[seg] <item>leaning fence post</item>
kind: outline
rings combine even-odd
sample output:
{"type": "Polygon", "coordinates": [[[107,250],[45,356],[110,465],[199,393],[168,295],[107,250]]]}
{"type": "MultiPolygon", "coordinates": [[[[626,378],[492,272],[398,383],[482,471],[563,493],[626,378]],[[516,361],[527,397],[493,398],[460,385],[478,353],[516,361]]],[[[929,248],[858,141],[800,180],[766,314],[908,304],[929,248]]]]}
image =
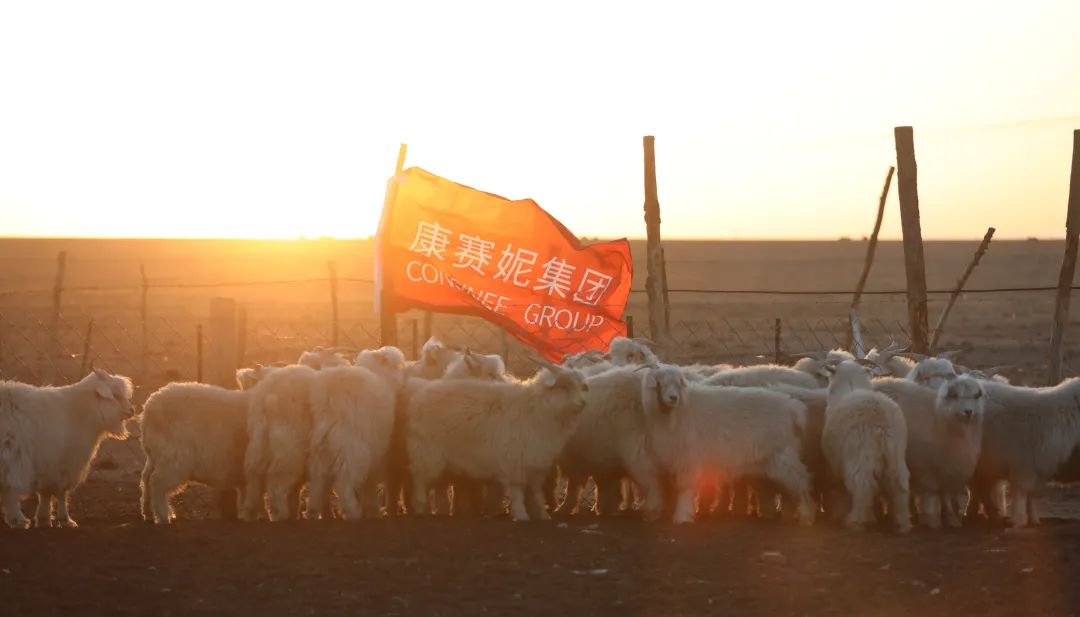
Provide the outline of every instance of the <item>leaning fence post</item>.
{"type": "Polygon", "coordinates": [[[148,377],[148,364],[149,350],[147,314],[148,289],[149,287],[145,269],[145,264],[141,263],[140,266],[141,288],[140,310],[141,336],[140,373],[142,379],[145,383],[148,377]]]}
{"type": "Polygon", "coordinates": [[[1059,277],[1054,316],[1051,332],[1050,352],[1049,385],[1055,385],[1061,381],[1063,370],[1063,347],[1065,330],[1067,325],[1078,247],[1078,236],[1080,236],[1080,130],[1074,130],[1071,175],[1067,211],[1065,251],[1059,277]]]}
{"type": "Polygon", "coordinates": [[[59,337],[60,331],[61,309],[62,294],[64,289],[64,280],[66,269],[66,251],[59,251],[58,257],[57,271],[53,287],[51,325],[49,336],[49,345],[47,351],[49,355],[48,362],[53,368],[53,383],[62,383],[64,375],[60,374],[60,369],[56,361],[61,354],[59,337]]]}
{"type": "Polygon", "coordinates": [[[208,383],[224,387],[229,387],[235,384],[235,378],[238,367],[236,363],[237,355],[237,333],[236,302],[234,298],[218,297],[210,299],[210,331],[211,351],[209,359],[208,383]]]}
{"type": "Polygon", "coordinates": [[[857,358],[865,358],[866,354],[866,350],[863,343],[861,332],[861,327],[858,309],[854,308],[849,310],[849,322],[850,330],[853,342],[852,349],[853,355],[857,358]]]}
{"type": "Polygon", "coordinates": [[[332,317],[331,332],[331,346],[337,347],[339,344],[339,317],[338,294],[338,282],[337,266],[336,262],[331,260],[327,262],[330,280],[331,313],[332,317]]]}
{"type": "Polygon", "coordinates": [[[201,383],[203,380],[203,333],[202,324],[197,324],[196,329],[196,381],[201,383]]]}
{"type": "MultiPolygon", "coordinates": [[[[874,228],[868,242],[866,255],[862,272],[857,283],[853,299],[849,310],[857,310],[860,304],[863,291],[873,264],[888,193],[895,170],[895,166],[890,166],[880,196],[874,228]]],[[[852,349],[853,345],[851,323],[848,330],[846,349],[852,349]]]]}
{"type": "Polygon", "coordinates": [[[774,364],[782,364],[782,359],[781,339],[782,331],[782,322],[780,317],[775,318],[774,331],[774,364]]]}
{"type": "Polygon", "coordinates": [[[80,367],[80,371],[77,377],[80,379],[88,373],[89,367],[93,364],[90,360],[91,348],[91,344],[94,322],[92,318],[91,318],[88,323],[86,334],[84,340],[83,353],[80,367]]]}
{"type": "Polygon", "coordinates": [[[959,279],[951,293],[947,303],[934,329],[930,345],[931,350],[936,350],[943,331],[944,325],[967,280],[987,250],[996,228],[989,227],[972,259],[959,279]]]}
{"type": "Polygon", "coordinates": [[[658,198],[655,163],[655,137],[646,135],[643,139],[644,151],[644,178],[645,200],[644,205],[647,239],[647,265],[646,290],[648,298],[648,313],[650,336],[659,341],[666,341],[669,332],[664,328],[664,302],[662,290],[663,284],[663,261],[660,232],[660,207],[658,198]]]}
{"type": "Polygon", "coordinates": [[[914,147],[912,126],[903,126],[894,128],[898,175],[898,188],[906,272],[911,351],[925,355],[929,351],[928,336],[928,318],[925,268],[917,187],[917,168],[914,147]]]}

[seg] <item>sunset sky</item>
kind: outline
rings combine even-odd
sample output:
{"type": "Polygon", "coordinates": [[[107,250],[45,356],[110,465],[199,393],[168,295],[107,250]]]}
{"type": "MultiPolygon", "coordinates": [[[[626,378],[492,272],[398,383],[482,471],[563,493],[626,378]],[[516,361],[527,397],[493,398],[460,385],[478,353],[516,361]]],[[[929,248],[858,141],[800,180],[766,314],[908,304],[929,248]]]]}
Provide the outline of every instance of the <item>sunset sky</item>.
{"type": "MultiPolygon", "coordinates": [[[[373,233],[399,142],[409,143],[409,164],[509,198],[532,197],[580,236],[643,236],[641,136],[655,134],[664,235],[673,238],[857,238],[869,233],[882,179],[893,160],[892,127],[914,125],[925,238],[978,238],[992,224],[1001,238],[1062,236],[1073,130],[1080,127],[1080,2],[1072,0],[1009,2],[905,2],[721,3],[512,2],[23,2],[0,0],[0,235],[223,237],[367,236],[373,233]]],[[[893,193],[882,236],[898,237],[900,222],[893,193]]]]}

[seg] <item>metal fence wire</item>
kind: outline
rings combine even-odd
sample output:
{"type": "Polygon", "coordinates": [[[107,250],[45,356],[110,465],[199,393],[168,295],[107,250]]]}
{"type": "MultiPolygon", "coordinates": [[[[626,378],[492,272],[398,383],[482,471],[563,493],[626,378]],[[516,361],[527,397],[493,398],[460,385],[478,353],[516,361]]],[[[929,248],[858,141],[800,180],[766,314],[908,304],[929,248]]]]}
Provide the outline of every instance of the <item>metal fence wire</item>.
{"type": "MultiPolygon", "coordinates": [[[[219,342],[204,328],[201,346],[196,334],[210,319],[208,309],[213,296],[234,297],[243,313],[237,362],[240,366],[294,360],[306,349],[335,345],[360,349],[380,345],[380,325],[371,303],[371,282],[365,279],[339,279],[341,303],[334,312],[323,290],[330,279],[301,279],[288,281],[256,281],[221,284],[173,283],[153,289],[145,306],[146,288],[126,286],[65,289],[57,311],[55,290],[40,289],[0,295],[0,378],[35,384],[63,384],[80,379],[92,365],[134,378],[142,395],[169,381],[196,380],[202,360],[215,355],[219,342]],[[275,298],[249,297],[259,287],[274,286],[275,298]]],[[[672,290],[671,337],[656,347],[659,357],[677,363],[732,363],[789,362],[796,353],[844,347],[847,336],[847,299],[834,290],[793,295],[772,290],[728,290],[690,290],[672,290]]],[[[961,308],[945,336],[943,345],[971,353],[971,365],[1011,365],[1022,381],[1036,381],[1045,361],[1041,348],[1031,345],[1032,322],[1017,318],[1019,291],[965,292],[961,308]]],[[[503,354],[512,373],[525,376],[536,369],[523,345],[499,328],[481,319],[440,314],[429,320],[416,313],[398,316],[398,339],[403,350],[411,358],[429,335],[482,352],[503,354]]],[[[906,305],[902,294],[869,294],[862,304],[861,329],[865,347],[907,344],[906,305]]],[[[648,337],[645,298],[634,293],[625,313],[637,326],[635,334],[648,337]]],[[[1052,299],[1052,289],[1031,288],[1023,296],[1038,295],[1037,307],[1052,299]]],[[[944,301],[931,299],[932,311],[944,301]]]]}

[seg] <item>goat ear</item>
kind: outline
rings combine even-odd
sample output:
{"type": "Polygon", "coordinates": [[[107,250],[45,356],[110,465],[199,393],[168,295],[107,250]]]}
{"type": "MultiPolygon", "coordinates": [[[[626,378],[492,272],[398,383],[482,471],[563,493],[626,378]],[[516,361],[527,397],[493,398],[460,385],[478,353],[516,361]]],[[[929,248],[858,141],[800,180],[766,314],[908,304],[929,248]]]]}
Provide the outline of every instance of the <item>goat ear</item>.
{"type": "Polygon", "coordinates": [[[115,396],[109,383],[105,381],[99,381],[95,387],[95,393],[101,398],[115,401],[115,396]]]}
{"type": "Polygon", "coordinates": [[[96,367],[91,370],[99,379],[105,380],[109,378],[110,376],[106,370],[96,367]]]}
{"type": "Polygon", "coordinates": [[[656,389],[659,385],[656,377],[654,371],[648,370],[643,378],[643,388],[648,389],[656,389]]]}

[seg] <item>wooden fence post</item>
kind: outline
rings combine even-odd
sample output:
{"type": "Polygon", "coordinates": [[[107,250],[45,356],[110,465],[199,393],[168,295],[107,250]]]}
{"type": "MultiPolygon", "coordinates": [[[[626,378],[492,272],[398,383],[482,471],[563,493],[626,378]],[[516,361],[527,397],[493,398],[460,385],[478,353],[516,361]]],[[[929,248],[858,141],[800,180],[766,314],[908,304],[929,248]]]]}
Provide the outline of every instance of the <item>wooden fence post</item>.
{"type": "Polygon", "coordinates": [[[247,327],[247,313],[245,304],[240,304],[238,308],[237,321],[237,337],[236,366],[243,367],[246,363],[246,349],[247,327]]]}
{"type": "Polygon", "coordinates": [[[648,313],[650,336],[657,341],[667,341],[668,333],[664,326],[665,307],[662,290],[663,284],[663,259],[660,232],[660,207],[658,198],[655,163],[655,137],[646,135],[643,139],[644,153],[644,186],[645,196],[644,207],[647,237],[647,265],[646,290],[648,298],[648,313]]]}
{"type": "MultiPolygon", "coordinates": [[[[874,260],[887,197],[895,170],[895,166],[890,166],[880,196],[874,228],[868,242],[867,251],[862,272],[857,283],[853,299],[849,311],[858,309],[860,304],[862,295],[874,260]]],[[[853,346],[851,323],[849,323],[846,348],[850,350],[853,346]]]]}
{"type": "Polygon", "coordinates": [[[433,314],[429,311],[424,312],[423,333],[423,339],[425,342],[431,338],[433,329],[433,314]]]}
{"type": "Polygon", "coordinates": [[[774,364],[782,364],[783,356],[781,346],[782,324],[781,318],[775,318],[774,331],[774,364]]]}
{"type": "Polygon", "coordinates": [[[1064,336],[1067,325],[1078,247],[1080,232],[1080,129],[1073,132],[1073,149],[1067,212],[1065,249],[1059,277],[1053,324],[1052,324],[1050,348],[1049,385],[1055,385],[1060,382],[1063,376],[1064,348],[1064,336]]]}
{"type": "Polygon", "coordinates": [[[930,345],[932,351],[937,349],[946,321],[967,280],[987,250],[996,228],[989,227],[972,259],[952,290],[948,301],[934,329],[930,345]]]}
{"type": "MultiPolygon", "coordinates": [[[[398,346],[398,339],[396,311],[392,286],[384,273],[380,278],[382,283],[381,296],[379,300],[380,318],[380,329],[381,345],[386,346],[398,346]]],[[[396,200],[397,190],[396,182],[389,182],[384,205],[382,227],[389,228],[393,207],[396,200]]],[[[407,151],[407,144],[400,144],[394,173],[395,177],[402,173],[407,151]]],[[[384,271],[386,266],[380,255],[376,255],[376,261],[384,271]]],[[[375,246],[381,246],[378,241],[375,246]]]]}
{"type": "Polygon", "coordinates": [[[51,323],[47,353],[49,354],[48,362],[52,369],[52,383],[63,383],[65,377],[56,361],[61,356],[60,341],[60,328],[62,295],[64,288],[64,281],[66,270],[66,251],[59,251],[58,256],[57,272],[54,283],[52,298],[52,308],[51,323]]]}
{"type": "Polygon", "coordinates": [[[88,374],[88,370],[92,365],[92,361],[90,360],[91,350],[91,345],[94,323],[92,317],[88,323],[86,334],[84,340],[83,353],[80,367],[80,371],[77,377],[81,379],[84,376],[88,374]]]}
{"type": "Polygon", "coordinates": [[[670,334],[671,328],[670,318],[671,316],[671,308],[669,296],[669,291],[666,264],[666,252],[661,245],[661,260],[662,294],[664,310],[664,326],[666,334],[670,334]]]}
{"type": "Polygon", "coordinates": [[[634,338],[635,334],[634,321],[633,315],[626,315],[625,320],[627,331],[627,338],[634,338]]]}
{"type": "Polygon", "coordinates": [[[149,287],[145,269],[145,264],[141,262],[140,267],[141,288],[140,309],[141,335],[140,370],[141,378],[144,382],[148,380],[148,363],[149,353],[147,304],[148,300],[148,289],[149,287]]]}
{"type": "Polygon", "coordinates": [[[224,387],[229,387],[235,385],[236,372],[238,368],[236,361],[237,357],[237,333],[236,302],[234,298],[218,297],[211,299],[209,321],[211,346],[208,365],[207,378],[208,383],[224,387]]]}
{"type": "Polygon", "coordinates": [[[411,359],[415,360],[419,359],[419,351],[421,344],[419,341],[419,323],[417,318],[410,319],[411,339],[411,359]]]}
{"type": "Polygon", "coordinates": [[[196,381],[201,383],[203,380],[203,333],[202,324],[197,324],[196,329],[196,381]]]}
{"type": "Polygon", "coordinates": [[[339,316],[338,293],[338,279],[337,266],[336,262],[331,260],[326,263],[329,271],[331,306],[332,321],[331,328],[331,346],[336,347],[339,345],[339,316]]]}
{"type": "Polygon", "coordinates": [[[917,171],[912,126],[895,127],[894,132],[897,162],[898,191],[900,204],[907,285],[908,307],[911,342],[911,351],[922,354],[929,353],[928,332],[928,318],[925,267],[921,230],[917,184],[917,171]]]}

